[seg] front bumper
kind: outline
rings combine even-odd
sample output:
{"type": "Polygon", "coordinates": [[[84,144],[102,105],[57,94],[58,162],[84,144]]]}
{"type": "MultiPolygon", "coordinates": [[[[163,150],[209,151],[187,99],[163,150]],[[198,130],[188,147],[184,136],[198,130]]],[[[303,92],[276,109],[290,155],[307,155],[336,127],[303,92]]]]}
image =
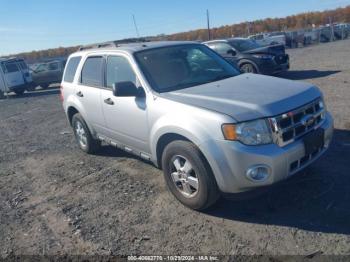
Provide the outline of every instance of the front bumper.
{"type": "Polygon", "coordinates": [[[259,146],[246,146],[239,142],[222,140],[208,141],[202,144],[200,148],[206,157],[212,169],[219,187],[223,193],[238,193],[248,191],[259,187],[268,186],[280,181],[288,178],[298,172],[312,163],[316,160],[327,150],[333,135],[333,117],[327,112],[326,118],[321,126],[325,131],[325,146],[316,154],[306,160],[305,155],[305,149],[302,139],[298,140],[284,147],[280,147],[276,144],[272,144],[259,146]],[[271,175],[264,181],[258,182],[250,180],[246,175],[247,171],[251,166],[262,165],[270,167],[271,175]]]}
{"type": "Polygon", "coordinates": [[[285,71],[289,70],[290,66],[289,60],[289,56],[288,55],[284,55],[283,58],[286,61],[283,61],[283,63],[278,62],[277,57],[275,59],[267,60],[263,61],[258,64],[259,70],[259,72],[263,74],[270,75],[285,71]]]}

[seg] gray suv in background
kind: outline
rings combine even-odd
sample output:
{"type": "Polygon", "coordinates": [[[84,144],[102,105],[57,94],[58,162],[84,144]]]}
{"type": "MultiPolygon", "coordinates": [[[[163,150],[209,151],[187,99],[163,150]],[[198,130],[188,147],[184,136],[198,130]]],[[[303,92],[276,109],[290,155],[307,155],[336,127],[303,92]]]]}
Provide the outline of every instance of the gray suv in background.
{"type": "Polygon", "coordinates": [[[31,75],[32,73],[33,82],[35,83],[35,87],[40,86],[44,89],[48,88],[50,84],[56,83],[60,83],[62,80],[63,71],[65,66],[66,61],[64,60],[56,60],[52,61],[38,64],[33,68],[32,67],[31,75]]]}
{"type": "Polygon", "coordinates": [[[228,61],[237,66],[242,72],[249,73],[255,73],[271,75],[281,72],[286,71],[290,68],[289,55],[285,53],[285,49],[284,45],[279,44],[267,46],[262,46],[250,39],[242,38],[233,38],[231,39],[215,40],[204,43],[222,56],[228,61]]]}
{"type": "Polygon", "coordinates": [[[67,63],[61,85],[61,97],[68,120],[72,126],[79,146],[84,152],[93,153],[100,148],[102,141],[152,162],[163,170],[166,183],[169,189],[180,202],[193,209],[202,210],[215,203],[221,193],[239,193],[270,185],[292,176],[319,158],[327,149],[331,141],[333,130],[333,120],[324,103],[323,97],[319,89],[311,84],[252,74],[241,74],[231,64],[205,45],[192,42],[148,42],[143,43],[119,45],[114,43],[107,43],[85,47],[70,56],[67,63]]]}

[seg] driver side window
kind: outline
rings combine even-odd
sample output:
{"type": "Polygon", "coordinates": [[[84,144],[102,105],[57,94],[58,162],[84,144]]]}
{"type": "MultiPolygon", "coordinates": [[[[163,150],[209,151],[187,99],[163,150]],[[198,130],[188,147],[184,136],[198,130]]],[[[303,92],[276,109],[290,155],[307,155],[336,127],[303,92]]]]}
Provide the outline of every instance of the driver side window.
{"type": "Polygon", "coordinates": [[[106,83],[108,88],[112,88],[114,83],[128,81],[133,82],[136,86],[137,84],[136,78],[137,79],[136,75],[127,59],[121,56],[109,56],[107,60],[106,79],[106,83]]]}

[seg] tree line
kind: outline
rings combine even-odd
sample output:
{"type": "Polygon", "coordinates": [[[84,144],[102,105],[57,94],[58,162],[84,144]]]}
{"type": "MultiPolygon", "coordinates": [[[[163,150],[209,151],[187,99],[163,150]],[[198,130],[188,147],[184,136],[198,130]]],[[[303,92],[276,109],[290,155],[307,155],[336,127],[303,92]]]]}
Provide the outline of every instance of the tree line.
{"type": "MultiPolygon", "coordinates": [[[[350,6],[319,12],[310,12],[284,17],[286,18],[270,18],[258,20],[250,22],[244,22],[232,25],[227,25],[211,29],[211,34],[212,38],[223,38],[245,36],[262,32],[283,31],[310,28],[314,26],[318,26],[336,22],[339,23],[350,23],[350,6]]],[[[79,49],[78,45],[73,47],[63,47],[17,54],[12,56],[22,57],[23,58],[30,63],[61,57],[65,57],[79,49]]],[[[163,34],[158,36],[146,37],[147,40],[190,40],[201,41],[208,40],[208,31],[205,29],[200,29],[168,35],[163,34]]],[[[126,42],[128,40],[126,39],[118,41],[126,42]]]]}

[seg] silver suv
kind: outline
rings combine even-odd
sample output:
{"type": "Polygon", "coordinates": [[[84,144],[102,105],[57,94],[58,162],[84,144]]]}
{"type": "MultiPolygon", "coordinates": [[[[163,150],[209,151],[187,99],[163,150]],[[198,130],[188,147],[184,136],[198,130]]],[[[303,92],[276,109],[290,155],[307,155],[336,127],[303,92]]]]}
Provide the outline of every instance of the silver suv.
{"type": "Polygon", "coordinates": [[[119,45],[112,42],[83,48],[70,56],[64,72],[61,88],[61,97],[66,114],[73,129],[80,148],[87,153],[93,153],[99,149],[102,141],[150,161],[163,170],[167,186],[179,201],[193,209],[204,209],[215,203],[221,193],[237,193],[267,186],[288,178],[318,159],[327,149],[331,141],[333,130],[333,119],[327,111],[320,90],[311,84],[297,82],[266,76],[250,74],[242,74],[224,59],[205,45],[192,42],[148,42],[143,43],[119,45]]]}

